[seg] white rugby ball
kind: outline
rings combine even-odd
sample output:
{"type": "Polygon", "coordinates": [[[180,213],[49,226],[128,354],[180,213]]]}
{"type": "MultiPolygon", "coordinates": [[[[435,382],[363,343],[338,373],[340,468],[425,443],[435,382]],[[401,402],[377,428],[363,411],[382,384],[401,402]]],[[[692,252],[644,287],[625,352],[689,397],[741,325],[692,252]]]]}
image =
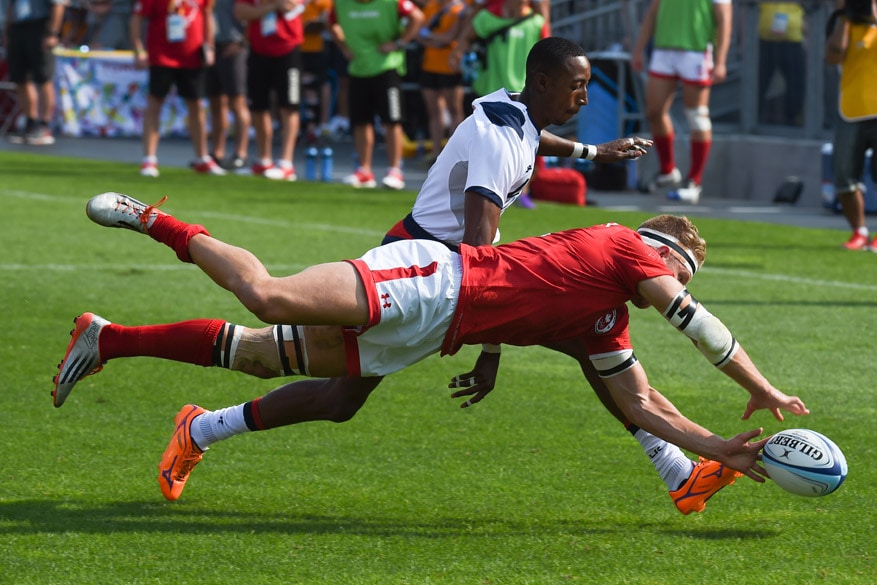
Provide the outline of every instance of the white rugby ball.
{"type": "Polygon", "coordinates": [[[809,497],[825,496],[837,490],[846,478],[848,468],[844,455],[834,442],[818,432],[806,429],[789,429],[777,433],[771,437],[765,445],[762,452],[762,462],[770,478],[782,488],[797,495],[809,497]]]}

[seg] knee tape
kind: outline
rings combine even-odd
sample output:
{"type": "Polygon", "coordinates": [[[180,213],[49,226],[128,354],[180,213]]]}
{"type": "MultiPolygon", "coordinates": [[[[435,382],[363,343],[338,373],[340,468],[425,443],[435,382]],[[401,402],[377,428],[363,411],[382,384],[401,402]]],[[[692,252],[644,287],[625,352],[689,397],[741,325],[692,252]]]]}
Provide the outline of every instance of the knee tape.
{"type": "Polygon", "coordinates": [[[691,131],[695,131],[706,132],[711,130],[711,123],[709,107],[707,106],[700,106],[695,108],[685,108],[684,112],[688,124],[691,131]]]}
{"type": "Polygon", "coordinates": [[[306,348],[304,341],[304,328],[302,327],[287,325],[276,325],[273,330],[275,342],[277,346],[279,360],[282,367],[284,375],[288,376],[295,375],[308,375],[308,360],[306,348]],[[286,353],[285,341],[292,341],[298,365],[298,368],[292,368],[286,353]]]}

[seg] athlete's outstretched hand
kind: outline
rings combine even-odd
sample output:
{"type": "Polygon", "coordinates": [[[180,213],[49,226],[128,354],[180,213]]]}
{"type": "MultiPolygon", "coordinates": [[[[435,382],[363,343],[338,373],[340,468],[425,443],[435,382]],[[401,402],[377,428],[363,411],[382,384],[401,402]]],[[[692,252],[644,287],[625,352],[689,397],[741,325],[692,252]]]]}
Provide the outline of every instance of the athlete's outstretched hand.
{"type": "Polygon", "coordinates": [[[765,409],[769,410],[778,421],[783,421],[784,417],[781,410],[800,416],[809,414],[810,411],[799,397],[787,395],[775,388],[771,387],[768,391],[757,395],[755,394],[751,395],[741,419],[746,421],[756,410],[765,409]]]}
{"type": "Polygon", "coordinates": [[[608,163],[635,159],[639,158],[648,152],[647,149],[653,146],[653,141],[648,139],[636,137],[618,139],[597,145],[597,153],[595,161],[601,163],[608,163]]]}
{"type": "Polygon", "coordinates": [[[760,452],[770,437],[753,441],[762,434],[763,429],[759,428],[747,432],[741,433],[725,441],[725,448],[723,453],[715,459],[728,466],[740,472],[757,482],[764,483],[767,472],[759,462],[760,452]]]}
{"type": "Polygon", "coordinates": [[[448,388],[463,388],[451,394],[452,399],[467,396],[473,397],[461,404],[461,408],[466,408],[480,401],[494,389],[501,354],[482,352],[479,356],[474,367],[471,371],[453,377],[448,388]]]}

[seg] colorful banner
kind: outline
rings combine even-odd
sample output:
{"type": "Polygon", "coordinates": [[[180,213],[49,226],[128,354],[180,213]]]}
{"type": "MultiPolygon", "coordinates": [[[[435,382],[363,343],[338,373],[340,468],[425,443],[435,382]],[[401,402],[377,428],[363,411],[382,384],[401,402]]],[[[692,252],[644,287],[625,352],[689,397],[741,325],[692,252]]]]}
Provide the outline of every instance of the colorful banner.
{"type": "MultiPolygon", "coordinates": [[[[128,137],[141,135],[142,122],[147,100],[148,71],[135,69],[133,62],[133,53],[129,51],[101,51],[83,52],[76,50],[61,49],[56,51],[56,85],[61,133],[67,136],[124,136],[128,137]]],[[[160,119],[160,132],[162,136],[173,135],[188,136],[186,124],[187,110],[185,103],[172,89],[163,106],[160,119]]]]}

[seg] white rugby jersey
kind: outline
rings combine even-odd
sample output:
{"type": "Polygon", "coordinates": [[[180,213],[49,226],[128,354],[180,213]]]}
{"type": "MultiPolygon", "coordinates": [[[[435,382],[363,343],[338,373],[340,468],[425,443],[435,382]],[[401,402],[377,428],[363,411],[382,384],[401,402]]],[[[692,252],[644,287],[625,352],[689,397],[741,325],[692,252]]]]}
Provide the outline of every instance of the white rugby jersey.
{"type": "MultiPolygon", "coordinates": [[[[492,201],[503,211],[512,205],[532,176],[541,131],[534,124],[525,105],[513,100],[504,88],[473,101],[474,112],[458,126],[432,166],[415,201],[411,214],[417,224],[438,240],[453,245],[461,243],[464,233],[464,195],[467,190],[473,190],[492,201]]],[[[499,240],[498,229],[493,243],[499,240]]]]}

